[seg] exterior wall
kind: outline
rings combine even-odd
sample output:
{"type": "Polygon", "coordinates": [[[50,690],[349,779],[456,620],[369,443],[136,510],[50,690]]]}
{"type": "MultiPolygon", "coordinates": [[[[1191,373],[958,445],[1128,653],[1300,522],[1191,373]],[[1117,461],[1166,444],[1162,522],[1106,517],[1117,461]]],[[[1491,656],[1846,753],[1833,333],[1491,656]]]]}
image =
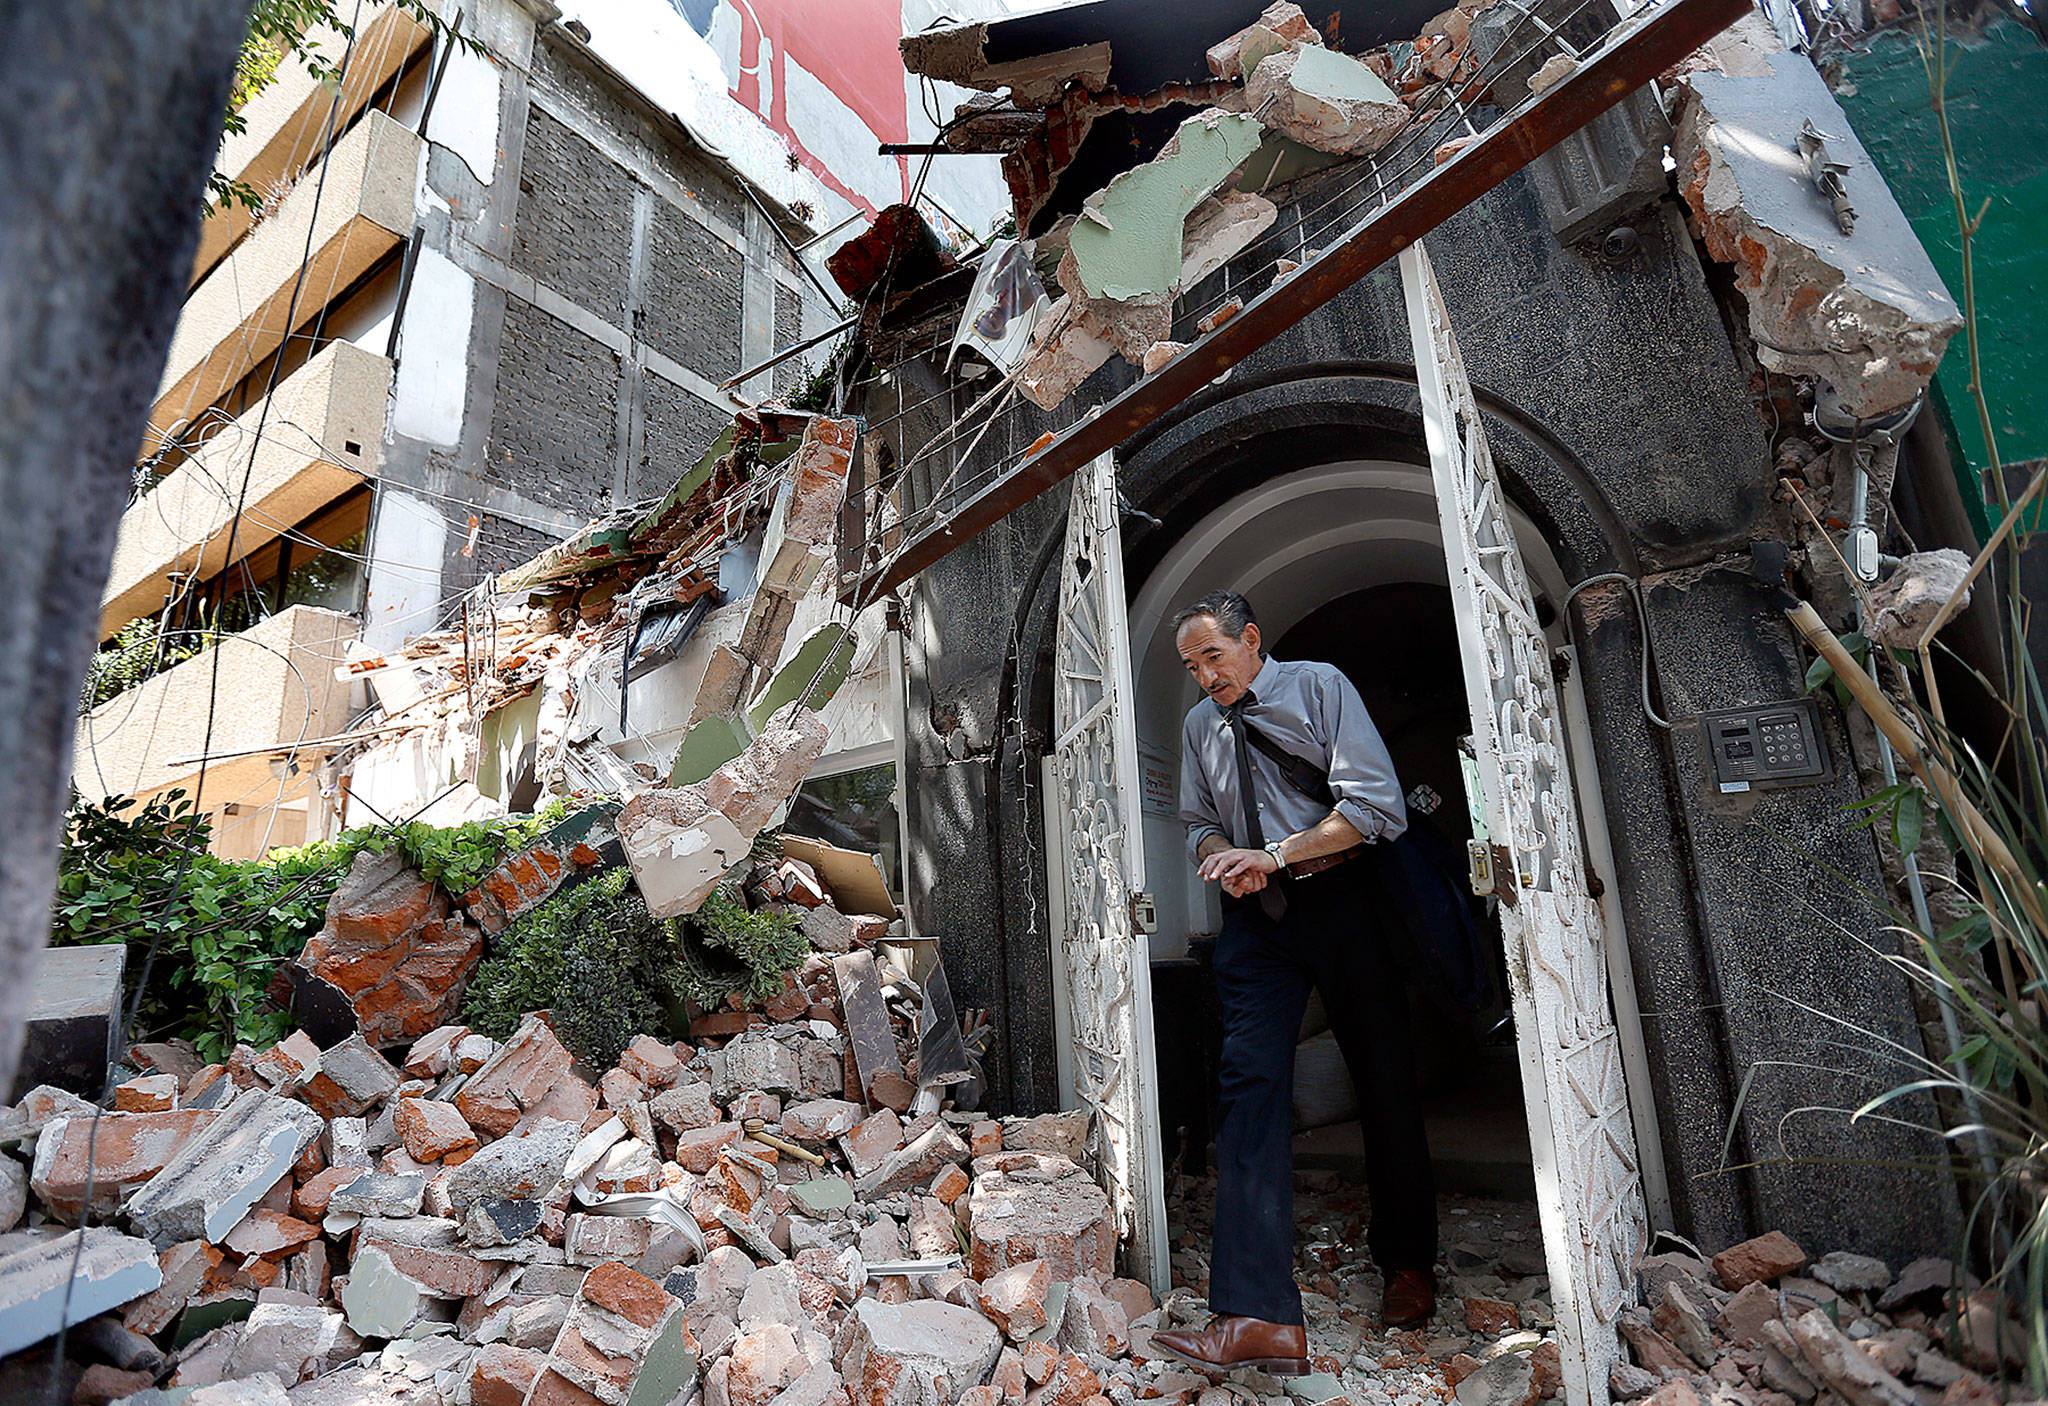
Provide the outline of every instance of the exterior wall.
{"type": "MultiPolygon", "coordinates": [[[[1759,794],[1733,809],[1710,794],[1696,716],[1706,709],[1799,696],[1802,654],[1764,586],[1748,575],[1747,544],[1779,535],[1767,438],[1678,209],[1668,198],[1634,221],[1640,251],[1614,264],[1557,245],[1529,179],[1517,178],[1429,238],[1471,376],[1493,412],[1488,430],[1505,479],[1571,580],[1618,569],[1645,582],[1655,646],[1653,688],[1680,720],[1669,734],[1649,726],[1636,699],[1642,647],[1633,610],[1580,597],[1570,615],[1600,769],[1678,1228],[1712,1249],[1766,1228],[1897,1257],[1946,1246],[1955,1211],[1882,1162],[1922,1156],[1928,1148],[1897,1129],[1849,1128],[1843,1115],[1779,1122],[1794,1109],[1842,1105],[1844,1057],[1796,1001],[1917,1040],[1905,989],[1858,942],[1882,940],[1883,921],[1848,890],[1881,888],[1873,845],[1842,807],[1857,796],[1850,767],[1828,785],[1759,794]],[[1738,1118],[1737,1095],[1753,1067],[1758,1073],[1738,1118]]],[[[922,931],[939,933],[958,1001],[1003,1011],[995,1094],[1013,1107],[1049,1107],[1053,1089],[1040,762],[1047,749],[1064,491],[1021,509],[918,577],[910,606],[910,898],[922,931]]],[[[1178,532],[1246,488],[1297,467],[1361,457],[1425,462],[1399,284],[1391,267],[1364,281],[1231,372],[1230,379],[1123,447],[1127,578],[1134,593],[1178,532]]],[[[1064,408],[1087,405],[1125,373],[1112,366],[1064,408]]],[[[1023,443],[1045,426],[1034,416],[1004,434],[1023,443]]],[[[1841,759],[1846,742],[1832,717],[1829,744],[1841,759]]],[[[1889,1071],[1862,1070],[1868,1088],[1889,1071]]]]}
{"type": "MultiPolygon", "coordinates": [[[[433,627],[454,599],[490,572],[511,566],[615,507],[662,493],[727,424],[733,403],[718,385],[776,348],[775,309],[785,308],[784,328],[823,329],[833,317],[728,169],[705,155],[557,24],[540,29],[527,6],[494,0],[468,22],[493,53],[490,112],[474,102],[458,121],[435,108],[420,204],[421,252],[403,318],[365,634],[379,648],[433,627]]],[[[756,397],[774,388],[766,375],[739,389],[756,397]]]]}
{"type": "Polygon", "coordinates": [[[360,484],[373,471],[384,424],[391,369],[389,360],[349,343],[335,341],[279,384],[266,409],[260,403],[206,443],[123,518],[103,603],[102,635],[163,605],[172,571],[211,577],[227,565],[228,531],[238,498],[244,505],[243,521],[233,535],[238,555],[252,552],[360,484]]]}

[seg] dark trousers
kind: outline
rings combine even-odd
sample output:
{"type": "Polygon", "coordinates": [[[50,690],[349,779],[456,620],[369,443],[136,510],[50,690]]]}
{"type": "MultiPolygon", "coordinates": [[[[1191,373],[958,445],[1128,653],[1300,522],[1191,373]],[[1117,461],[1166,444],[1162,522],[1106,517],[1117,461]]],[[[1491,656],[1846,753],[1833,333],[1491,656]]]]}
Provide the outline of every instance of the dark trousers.
{"type": "Polygon", "coordinates": [[[1386,914],[1376,875],[1381,856],[1369,850],[1366,856],[1286,885],[1288,908],[1276,923],[1255,899],[1229,900],[1213,960],[1224,1022],[1216,1211],[1209,1298],[1212,1311],[1287,1324],[1304,1322],[1293,1271],[1292,1092],[1295,1049],[1310,987],[1318,988],[1358,1095],[1372,1213],[1367,1247],[1381,1270],[1429,1269],[1436,1256],[1437,1215],[1403,982],[1390,946],[1403,931],[1386,914]]]}

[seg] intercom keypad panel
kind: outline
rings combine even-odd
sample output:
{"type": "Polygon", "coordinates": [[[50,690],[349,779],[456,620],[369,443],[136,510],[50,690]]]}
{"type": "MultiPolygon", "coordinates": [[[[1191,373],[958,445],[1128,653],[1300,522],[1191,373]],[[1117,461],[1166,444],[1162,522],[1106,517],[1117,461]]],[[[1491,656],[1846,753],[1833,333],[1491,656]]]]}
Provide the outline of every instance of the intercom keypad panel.
{"type": "Polygon", "coordinates": [[[1831,766],[1821,738],[1814,701],[1803,699],[1707,714],[1701,718],[1719,792],[1730,793],[1823,781],[1831,775],[1831,766]]]}

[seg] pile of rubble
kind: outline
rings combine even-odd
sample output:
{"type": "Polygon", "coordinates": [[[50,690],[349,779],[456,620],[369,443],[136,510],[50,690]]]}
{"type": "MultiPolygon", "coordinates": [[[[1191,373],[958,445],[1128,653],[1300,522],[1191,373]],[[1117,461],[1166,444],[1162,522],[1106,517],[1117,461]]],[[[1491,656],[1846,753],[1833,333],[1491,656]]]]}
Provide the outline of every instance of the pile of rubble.
{"type": "Polygon", "coordinates": [[[356,644],[336,677],[366,683],[375,706],[368,720],[348,734],[326,740],[328,792],[349,776],[348,794],[376,814],[416,815],[443,826],[502,814],[503,801],[479,786],[485,775],[527,765],[540,793],[616,798],[700,782],[765,732],[776,713],[801,696],[820,709],[843,680],[871,665],[880,624],[850,632],[831,615],[839,518],[858,424],[772,405],[746,408],[667,493],[592,522],[467,600],[460,620],[382,654],[356,644]],[[511,708],[523,704],[534,714],[514,727],[531,760],[495,740],[511,708]],[[427,787],[421,777],[454,779],[427,787]]]}
{"type": "Polygon", "coordinates": [[[1986,1406],[2006,1397],[1997,1379],[2023,1363],[2023,1333],[2003,1296],[1977,1285],[1944,1259],[1917,1259],[1894,1275],[1886,1263],[1870,1256],[1833,1251],[1812,1262],[1786,1234],[1773,1232],[1722,1251],[1708,1262],[1679,1251],[1645,1260],[1640,1273],[1647,1308],[1625,1310],[1620,1326],[1636,1365],[1616,1365],[1610,1383],[1617,1399],[1648,1397],[1658,1406],[1699,1406],[1703,1400],[1734,1406],[1986,1406]]]}
{"type": "Polygon", "coordinates": [[[993,1406],[1025,1400],[1077,1406],[1106,1392],[1160,1394],[1161,1368],[1141,1360],[1157,1312],[1146,1286],[1114,1277],[1115,1217],[1088,1172],[1084,1114],[998,1122],[946,1106],[928,1074],[942,968],[919,984],[885,918],[840,916],[801,863],[785,860],[753,881],[811,901],[806,929],[819,947],[768,1002],[700,1015],[684,1044],[642,1035],[601,1075],[578,1065],[542,1012],[502,1043],[450,1023],[386,1054],[358,1032],[323,1049],[303,1032],[205,1067],[180,1045],[137,1045],[107,1110],[45,1085],[0,1116],[0,1166],[1,1399],[28,1399],[52,1369],[51,1336],[68,1321],[66,1400],[94,1403],[196,1387],[189,1406],[350,1402],[756,1406],[993,1406]]]}

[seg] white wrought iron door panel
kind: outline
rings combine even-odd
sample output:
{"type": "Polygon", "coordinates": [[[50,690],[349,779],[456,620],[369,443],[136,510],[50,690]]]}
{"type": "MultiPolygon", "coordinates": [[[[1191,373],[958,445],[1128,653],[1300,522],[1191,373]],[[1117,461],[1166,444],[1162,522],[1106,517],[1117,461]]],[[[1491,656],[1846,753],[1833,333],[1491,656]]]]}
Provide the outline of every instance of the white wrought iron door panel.
{"type": "Polygon", "coordinates": [[[1607,1406],[1609,1367],[1618,1351],[1616,1318],[1629,1296],[1649,1231],[1618,1038],[1610,1009],[1603,919],[1586,882],[1579,823],[1566,757],[1565,722],[1544,637],[1474,398],[1427,255],[1419,243],[1400,254],[1427,439],[1439,508],[1488,828],[1493,842],[1509,851],[1503,876],[1517,891],[1500,909],[1567,1397],[1576,1406],[1607,1406]]]}
{"type": "Polygon", "coordinates": [[[1147,937],[1135,929],[1131,899],[1144,883],[1128,626],[1113,460],[1105,454],[1075,476],[1064,554],[1055,659],[1054,811],[1064,829],[1065,874],[1050,877],[1065,885],[1060,943],[1076,1093],[1093,1111],[1093,1145],[1100,1177],[1114,1209],[1129,1273],[1164,1293],[1169,1273],[1147,937]]]}

